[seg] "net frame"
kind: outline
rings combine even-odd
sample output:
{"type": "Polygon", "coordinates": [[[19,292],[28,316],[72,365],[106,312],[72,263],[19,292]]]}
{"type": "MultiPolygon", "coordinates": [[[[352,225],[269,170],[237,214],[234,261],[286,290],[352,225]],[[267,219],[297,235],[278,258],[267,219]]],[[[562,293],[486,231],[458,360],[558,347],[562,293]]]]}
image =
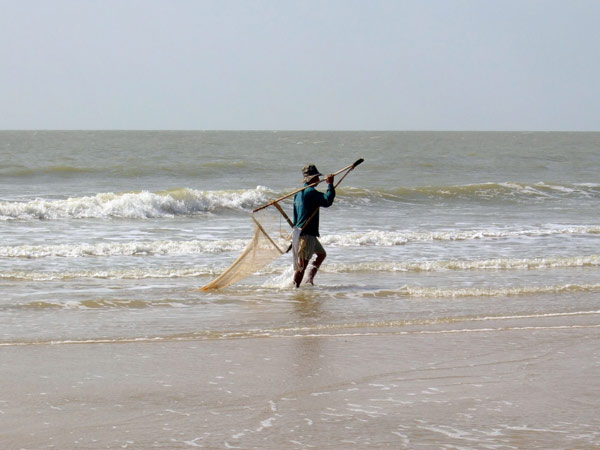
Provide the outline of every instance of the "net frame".
{"type": "Polygon", "coordinates": [[[292,222],[278,202],[272,202],[268,207],[253,212],[251,216],[254,226],[254,233],[252,238],[238,258],[219,276],[201,288],[201,290],[208,290],[225,288],[246,278],[258,272],[263,268],[276,260],[287,251],[291,237],[289,233],[282,233],[283,218],[292,227],[292,222]]]}

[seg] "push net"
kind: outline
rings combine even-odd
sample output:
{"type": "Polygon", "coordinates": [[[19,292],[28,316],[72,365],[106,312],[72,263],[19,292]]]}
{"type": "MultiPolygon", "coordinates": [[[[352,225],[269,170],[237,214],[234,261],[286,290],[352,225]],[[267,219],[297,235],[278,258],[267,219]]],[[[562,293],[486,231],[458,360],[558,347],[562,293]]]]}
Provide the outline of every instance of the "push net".
{"type": "MultiPolygon", "coordinates": [[[[229,286],[257,272],[277,259],[291,248],[293,223],[280,205],[280,202],[310,187],[318,185],[323,179],[313,184],[308,185],[269,203],[254,210],[252,217],[254,224],[254,233],[253,237],[243,252],[225,272],[202,288],[202,290],[219,289],[229,286]]],[[[365,160],[360,158],[352,164],[332,174],[336,176],[344,172],[346,172],[337,183],[336,188],[346,176],[357,166],[365,160]]]]}
{"type": "Polygon", "coordinates": [[[263,268],[277,259],[288,250],[291,240],[291,222],[288,217],[278,203],[274,202],[269,207],[253,212],[252,217],[254,225],[254,235],[243,252],[222,274],[202,288],[201,290],[222,289],[240,281],[259,271],[263,268]]]}

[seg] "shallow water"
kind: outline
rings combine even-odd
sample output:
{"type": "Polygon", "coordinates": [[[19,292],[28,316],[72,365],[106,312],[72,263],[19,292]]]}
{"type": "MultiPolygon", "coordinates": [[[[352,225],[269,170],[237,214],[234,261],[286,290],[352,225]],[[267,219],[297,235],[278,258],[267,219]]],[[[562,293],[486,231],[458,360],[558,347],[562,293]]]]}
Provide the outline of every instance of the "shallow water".
{"type": "Polygon", "coordinates": [[[599,311],[600,222],[598,212],[600,185],[596,171],[600,157],[600,133],[260,132],[1,132],[0,199],[0,281],[2,285],[3,337],[4,343],[142,337],[163,337],[181,332],[200,333],[208,329],[223,332],[271,329],[304,322],[294,314],[297,293],[291,288],[288,256],[222,292],[203,293],[195,291],[226,268],[244,248],[252,233],[249,211],[300,186],[300,167],[313,161],[322,172],[333,172],[363,156],[366,161],[348,176],[339,188],[335,204],[322,212],[321,235],[329,256],[313,288],[303,288],[307,295],[317,297],[325,313],[313,319],[318,325],[345,324],[347,310],[370,322],[419,318],[417,311],[427,301],[433,306],[425,318],[467,313],[471,316],[574,312],[599,311]],[[254,304],[269,306],[268,318],[251,312],[254,304]]]}

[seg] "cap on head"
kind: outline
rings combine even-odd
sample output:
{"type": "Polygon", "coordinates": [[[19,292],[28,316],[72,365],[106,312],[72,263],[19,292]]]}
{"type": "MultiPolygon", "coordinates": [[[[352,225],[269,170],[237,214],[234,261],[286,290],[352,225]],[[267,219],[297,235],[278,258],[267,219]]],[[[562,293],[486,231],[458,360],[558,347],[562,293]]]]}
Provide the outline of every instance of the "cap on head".
{"type": "Polygon", "coordinates": [[[318,170],[314,164],[310,164],[305,166],[302,170],[303,176],[303,181],[306,183],[310,182],[314,177],[318,176],[322,176],[322,175],[318,170]]]}

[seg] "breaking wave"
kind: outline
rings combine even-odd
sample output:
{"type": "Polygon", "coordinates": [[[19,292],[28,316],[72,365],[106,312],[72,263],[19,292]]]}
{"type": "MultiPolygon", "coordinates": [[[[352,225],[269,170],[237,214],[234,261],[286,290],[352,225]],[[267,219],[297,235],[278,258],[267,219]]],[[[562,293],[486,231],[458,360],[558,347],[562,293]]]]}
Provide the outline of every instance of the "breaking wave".
{"type": "MultiPolygon", "coordinates": [[[[250,211],[288,192],[276,192],[258,185],[255,189],[204,191],[187,188],[181,188],[158,192],[143,191],[139,192],[117,193],[108,192],[95,195],[62,199],[50,199],[40,198],[27,201],[0,201],[0,220],[54,220],[65,219],[108,218],[147,219],[232,210],[250,211]]],[[[456,186],[430,186],[410,188],[399,187],[395,188],[374,190],[344,187],[338,190],[338,199],[340,203],[349,202],[360,206],[373,201],[395,201],[399,202],[454,199],[467,201],[476,200],[511,200],[527,202],[545,199],[559,199],[570,198],[599,200],[600,196],[600,185],[591,183],[567,185],[510,183],[485,183],[481,184],[456,186]]],[[[50,170],[69,173],[80,169],[67,167],[55,167],[50,170]]]]}
{"type": "Polygon", "coordinates": [[[230,209],[235,210],[250,210],[267,202],[273,194],[268,189],[260,186],[255,189],[231,191],[202,191],[184,188],[153,193],[145,191],[134,193],[100,193],[96,195],[63,199],[37,199],[24,202],[0,202],[0,220],[26,220],[41,219],[46,220],[100,218],[118,218],[139,219],[169,217],[230,209]]]}

